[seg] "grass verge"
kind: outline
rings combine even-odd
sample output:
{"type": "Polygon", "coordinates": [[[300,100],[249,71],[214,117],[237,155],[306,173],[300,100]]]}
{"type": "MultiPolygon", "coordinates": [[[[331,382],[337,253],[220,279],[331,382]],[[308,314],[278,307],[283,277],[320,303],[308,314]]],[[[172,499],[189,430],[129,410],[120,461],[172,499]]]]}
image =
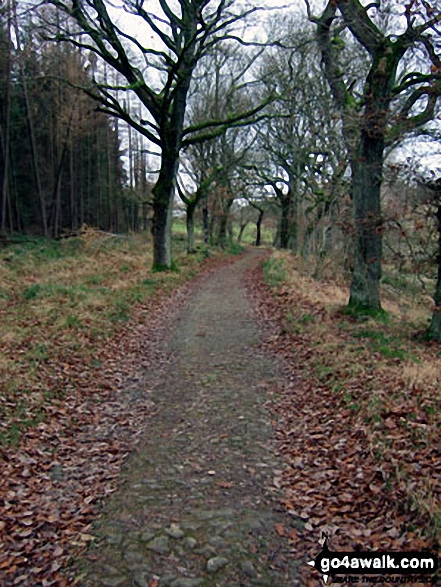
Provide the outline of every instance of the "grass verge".
{"type": "Polygon", "coordinates": [[[427,536],[439,542],[441,535],[441,496],[439,448],[439,431],[441,427],[441,374],[440,365],[441,349],[439,345],[425,342],[422,336],[430,313],[425,298],[416,299],[413,290],[384,291],[383,301],[386,312],[378,316],[357,316],[346,313],[347,285],[335,280],[317,281],[309,276],[303,261],[288,253],[276,252],[264,264],[263,275],[283,313],[282,335],[289,335],[294,342],[289,359],[299,374],[307,380],[317,382],[323,391],[333,397],[330,412],[343,404],[351,413],[354,428],[366,435],[370,449],[386,479],[385,488],[393,486],[403,500],[399,505],[416,517],[427,536]],[[309,348],[308,352],[295,353],[300,346],[309,348]]]}
{"type": "MultiPolygon", "coordinates": [[[[44,239],[25,239],[0,251],[0,343],[3,351],[0,360],[0,446],[17,445],[24,431],[39,425],[44,418],[50,404],[59,401],[74,384],[82,367],[93,365],[98,349],[129,321],[135,306],[150,304],[157,296],[162,296],[197,274],[208,255],[205,250],[196,255],[186,256],[185,242],[179,235],[174,239],[175,271],[163,273],[151,272],[152,263],[151,248],[145,235],[113,236],[89,229],[80,237],[57,241],[48,241],[44,239]]],[[[217,257],[225,253],[211,252],[210,257],[217,257]]]]}

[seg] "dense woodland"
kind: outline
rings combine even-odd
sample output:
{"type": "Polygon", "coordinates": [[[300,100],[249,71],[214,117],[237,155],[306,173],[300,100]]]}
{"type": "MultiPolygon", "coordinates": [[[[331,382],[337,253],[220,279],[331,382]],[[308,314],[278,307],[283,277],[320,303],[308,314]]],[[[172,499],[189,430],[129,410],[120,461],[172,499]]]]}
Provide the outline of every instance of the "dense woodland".
{"type": "MultiPolygon", "coordinates": [[[[395,155],[403,143],[421,141],[420,155],[428,142],[437,143],[438,98],[441,93],[440,16],[438,3],[423,0],[368,2],[299,2],[283,8],[256,3],[241,5],[235,1],[159,2],[154,10],[139,0],[124,0],[112,7],[98,0],[86,3],[49,0],[38,5],[10,0],[2,4],[0,36],[0,144],[0,226],[3,235],[21,233],[60,238],[87,225],[115,233],[148,229],[153,234],[154,268],[169,269],[172,265],[171,226],[178,209],[187,216],[188,252],[195,252],[195,228],[207,244],[224,246],[233,237],[240,241],[247,224],[256,224],[255,241],[260,245],[262,222],[273,229],[272,244],[319,260],[334,255],[351,278],[349,306],[381,313],[380,287],[382,258],[423,274],[422,279],[434,279],[441,254],[439,191],[436,173],[402,151],[395,155]],[[402,192],[415,194],[404,202],[402,192]]],[[[431,328],[432,338],[441,338],[440,312],[435,311],[431,328]]],[[[437,308],[441,298],[441,268],[435,298],[437,308]]]]}

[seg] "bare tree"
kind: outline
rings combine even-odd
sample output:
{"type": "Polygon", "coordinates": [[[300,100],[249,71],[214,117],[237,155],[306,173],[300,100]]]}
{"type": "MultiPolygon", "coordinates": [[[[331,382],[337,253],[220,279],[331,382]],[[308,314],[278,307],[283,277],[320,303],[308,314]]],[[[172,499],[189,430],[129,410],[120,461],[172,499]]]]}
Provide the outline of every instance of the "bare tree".
{"type": "MultiPolygon", "coordinates": [[[[245,8],[235,0],[179,0],[175,1],[159,0],[155,10],[147,0],[122,0],[121,7],[132,19],[136,18],[144,31],[142,37],[128,32],[118,17],[117,10],[103,0],[44,0],[66,14],[76,25],[57,30],[52,26],[52,40],[69,42],[93,52],[123,76],[127,83],[119,87],[119,91],[132,91],[144,106],[147,119],[139,119],[123,108],[125,103],[115,97],[115,87],[98,82],[87,91],[101,103],[100,109],[124,120],[161,150],[161,162],[157,181],[153,190],[154,198],[154,256],[153,267],[159,271],[171,267],[171,234],[172,208],[181,149],[222,134],[231,126],[245,124],[261,109],[261,105],[246,111],[224,113],[222,117],[213,119],[209,118],[194,125],[186,123],[186,110],[189,91],[196,65],[221,42],[241,42],[240,24],[259,9],[255,7],[245,8]]],[[[51,28],[50,16],[46,16],[45,26],[51,28]]]]}
{"type": "MultiPolygon", "coordinates": [[[[183,166],[197,188],[189,195],[180,190],[180,195],[186,206],[187,218],[188,246],[189,253],[194,250],[194,213],[198,205],[203,201],[207,214],[209,201],[216,193],[219,207],[218,219],[220,232],[225,231],[229,209],[236,196],[230,185],[232,180],[253,142],[255,134],[231,128],[225,134],[203,142],[194,144],[187,148],[183,157],[183,166]]],[[[192,125],[200,123],[208,116],[213,120],[220,119],[225,112],[250,111],[253,107],[253,100],[257,103],[257,94],[252,90],[257,81],[252,77],[253,66],[263,50],[234,52],[228,47],[222,46],[216,48],[202,67],[197,67],[195,90],[189,101],[188,118],[192,125]],[[244,81],[244,73],[248,73],[249,80],[244,81]]],[[[209,220],[205,214],[205,221],[209,220]]],[[[225,235],[219,238],[224,240],[225,235]]]]}
{"type": "MultiPolygon", "coordinates": [[[[255,171],[257,176],[274,190],[280,209],[280,224],[278,234],[278,243],[281,248],[290,248],[297,253],[301,247],[301,222],[306,215],[311,216],[319,207],[325,196],[324,184],[335,183],[340,172],[341,162],[347,158],[339,121],[332,116],[333,107],[332,98],[319,66],[319,56],[312,32],[302,30],[298,16],[295,20],[278,23],[278,30],[283,39],[283,45],[273,49],[266,54],[261,72],[267,92],[277,95],[268,112],[268,118],[259,125],[258,132],[260,152],[256,158],[255,171]]],[[[327,187],[327,197],[332,195],[327,187]]]]}
{"type": "Polygon", "coordinates": [[[358,0],[329,0],[320,16],[313,16],[309,1],[305,0],[310,20],[317,24],[317,37],[322,56],[324,71],[341,117],[352,170],[352,192],[356,230],[354,267],[350,292],[349,306],[360,310],[381,311],[380,289],[382,246],[382,219],[380,207],[380,190],[382,182],[383,162],[387,146],[399,142],[405,134],[427,123],[433,118],[438,99],[441,94],[441,61],[439,55],[440,32],[438,26],[441,20],[441,12],[436,3],[423,0],[410,0],[404,4],[391,0],[376,1],[366,5],[358,0]],[[362,81],[352,79],[341,65],[348,43],[352,38],[365,52],[367,66],[362,73],[362,81]],[[419,50],[424,59],[411,58],[419,50]]]}

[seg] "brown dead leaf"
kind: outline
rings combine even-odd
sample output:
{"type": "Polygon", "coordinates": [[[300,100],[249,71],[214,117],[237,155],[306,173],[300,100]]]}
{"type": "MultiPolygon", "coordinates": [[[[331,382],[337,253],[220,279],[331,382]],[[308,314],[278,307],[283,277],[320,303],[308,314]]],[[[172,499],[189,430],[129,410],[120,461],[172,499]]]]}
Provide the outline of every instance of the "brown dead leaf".
{"type": "Polygon", "coordinates": [[[216,485],[222,488],[229,489],[233,488],[235,483],[222,481],[218,481],[217,480],[216,485]]]}
{"type": "Polygon", "coordinates": [[[274,528],[277,534],[282,537],[286,536],[287,533],[283,525],[279,523],[277,524],[275,524],[274,528]]]}

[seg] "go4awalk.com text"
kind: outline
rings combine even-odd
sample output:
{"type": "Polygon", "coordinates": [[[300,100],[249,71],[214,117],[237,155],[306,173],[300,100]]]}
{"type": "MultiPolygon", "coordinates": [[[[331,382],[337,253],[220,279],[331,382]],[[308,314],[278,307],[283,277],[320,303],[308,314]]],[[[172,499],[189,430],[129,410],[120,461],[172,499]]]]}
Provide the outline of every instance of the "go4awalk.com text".
{"type": "Polygon", "coordinates": [[[324,548],[314,560],[307,563],[321,574],[325,584],[333,577],[335,583],[348,584],[432,584],[439,565],[438,556],[428,551],[392,552],[383,552],[379,551],[367,552],[356,551],[350,552],[330,551],[325,540],[324,548]]]}

